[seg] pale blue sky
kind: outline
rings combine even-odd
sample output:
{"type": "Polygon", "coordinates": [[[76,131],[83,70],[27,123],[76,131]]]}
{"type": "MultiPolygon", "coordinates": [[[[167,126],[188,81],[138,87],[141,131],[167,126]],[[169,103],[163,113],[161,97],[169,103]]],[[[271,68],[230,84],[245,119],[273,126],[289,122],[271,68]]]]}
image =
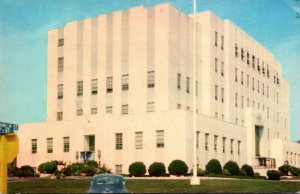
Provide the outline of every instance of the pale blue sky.
{"type": "MultiPolygon", "coordinates": [[[[28,123],[32,122],[45,121],[46,117],[46,94],[47,64],[47,30],[54,28],[61,27],[67,22],[140,5],[144,5],[149,6],[165,2],[171,2],[174,6],[187,13],[192,12],[192,0],[79,0],[0,0],[0,121],[16,123],[28,123]]],[[[272,52],[282,65],[284,79],[288,79],[290,86],[291,134],[293,140],[300,140],[300,91],[299,77],[300,73],[300,19],[295,18],[295,10],[300,10],[300,3],[293,0],[198,0],[198,10],[211,10],[223,19],[230,19],[259,42],[272,52]]]]}

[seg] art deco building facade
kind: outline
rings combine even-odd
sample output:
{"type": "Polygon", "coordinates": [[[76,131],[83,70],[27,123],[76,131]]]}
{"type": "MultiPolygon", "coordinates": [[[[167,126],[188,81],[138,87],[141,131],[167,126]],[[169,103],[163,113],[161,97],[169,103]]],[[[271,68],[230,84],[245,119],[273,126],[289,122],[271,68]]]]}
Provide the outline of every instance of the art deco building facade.
{"type": "Polygon", "coordinates": [[[28,164],[36,166],[45,161],[58,160],[73,162],[89,159],[100,161],[117,173],[128,173],[128,167],[132,162],[141,161],[148,166],[153,162],[159,161],[168,165],[173,159],[182,159],[192,168],[193,148],[192,140],[193,88],[196,84],[197,154],[198,165],[203,168],[208,161],[213,158],[220,160],[222,164],[232,159],[240,165],[247,163],[256,167],[256,172],[261,168],[275,168],[287,161],[292,165],[300,167],[300,145],[290,141],[289,93],[287,81],[282,78],[281,67],[272,54],[229,20],[222,20],[209,11],[197,13],[195,18],[180,11],[168,4],[162,4],[152,7],[137,7],[68,23],[64,27],[49,31],[48,38],[47,122],[42,123],[21,124],[19,134],[21,147],[18,157],[18,165],[28,164]],[[193,77],[193,63],[194,47],[196,55],[196,78],[193,77]],[[196,27],[194,35],[194,21],[196,27]]]}

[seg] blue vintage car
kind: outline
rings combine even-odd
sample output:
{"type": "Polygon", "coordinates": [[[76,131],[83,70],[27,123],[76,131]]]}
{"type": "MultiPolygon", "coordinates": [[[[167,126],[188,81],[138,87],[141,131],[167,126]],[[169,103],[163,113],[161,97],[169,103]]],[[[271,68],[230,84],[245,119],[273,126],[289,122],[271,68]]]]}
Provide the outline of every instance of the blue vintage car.
{"type": "Polygon", "coordinates": [[[88,193],[128,193],[125,187],[125,181],[123,177],[124,176],[112,174],[102,174],[100,175],[96,175],[92,178],[90,187],[88,193]]]}

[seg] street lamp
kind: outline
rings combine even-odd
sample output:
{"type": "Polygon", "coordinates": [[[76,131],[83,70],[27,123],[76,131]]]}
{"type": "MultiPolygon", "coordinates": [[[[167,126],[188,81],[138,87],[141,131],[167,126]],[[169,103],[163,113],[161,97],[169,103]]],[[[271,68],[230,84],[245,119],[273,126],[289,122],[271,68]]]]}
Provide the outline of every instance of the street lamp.
{"type": "Polygon", "coordinates": [[[190,181],[190,184],[193,185],[200,185],[200,180],[197,176],[197,157],[196,138],[197,133],[196,130],[196,0],[194,0],[193,5],[193,10],[194,28],[194,43],[193,62],[193,104],[193,175],[190,181]]]}

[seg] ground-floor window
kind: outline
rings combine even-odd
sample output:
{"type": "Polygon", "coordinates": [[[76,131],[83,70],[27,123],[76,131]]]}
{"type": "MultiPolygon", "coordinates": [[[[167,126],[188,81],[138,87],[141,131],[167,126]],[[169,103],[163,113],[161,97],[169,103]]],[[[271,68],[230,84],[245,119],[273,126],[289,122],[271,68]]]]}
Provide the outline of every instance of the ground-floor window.
{"type": "Polygon", "coordinates": [[[156,134],[157,148],[163,148],[164,146],[164,130],[158,130],[157,129],[156,134]]]}
{"type": "Polygon", "coordinates": [[[53,153],[53,138],[47,138],[47,153],[53,153]]]}
{"type": "Polygon", "coordinates": [[[32,147],[31,145],[32,149],[32,154],[38,153],[37,152],[37,139],[32,139],[31,141],[32,147]]]}
{"type": "Polygon", "coordinates": [[[64,152],[69,152],[70,144],[70,138],[68,137],[63,137],[63,140],[64,152]]]}
{"type": "Polygon", "coordinates": [[[122,165],[115,165],[115,173],[118,174],[122,174],[122,165]]]}

